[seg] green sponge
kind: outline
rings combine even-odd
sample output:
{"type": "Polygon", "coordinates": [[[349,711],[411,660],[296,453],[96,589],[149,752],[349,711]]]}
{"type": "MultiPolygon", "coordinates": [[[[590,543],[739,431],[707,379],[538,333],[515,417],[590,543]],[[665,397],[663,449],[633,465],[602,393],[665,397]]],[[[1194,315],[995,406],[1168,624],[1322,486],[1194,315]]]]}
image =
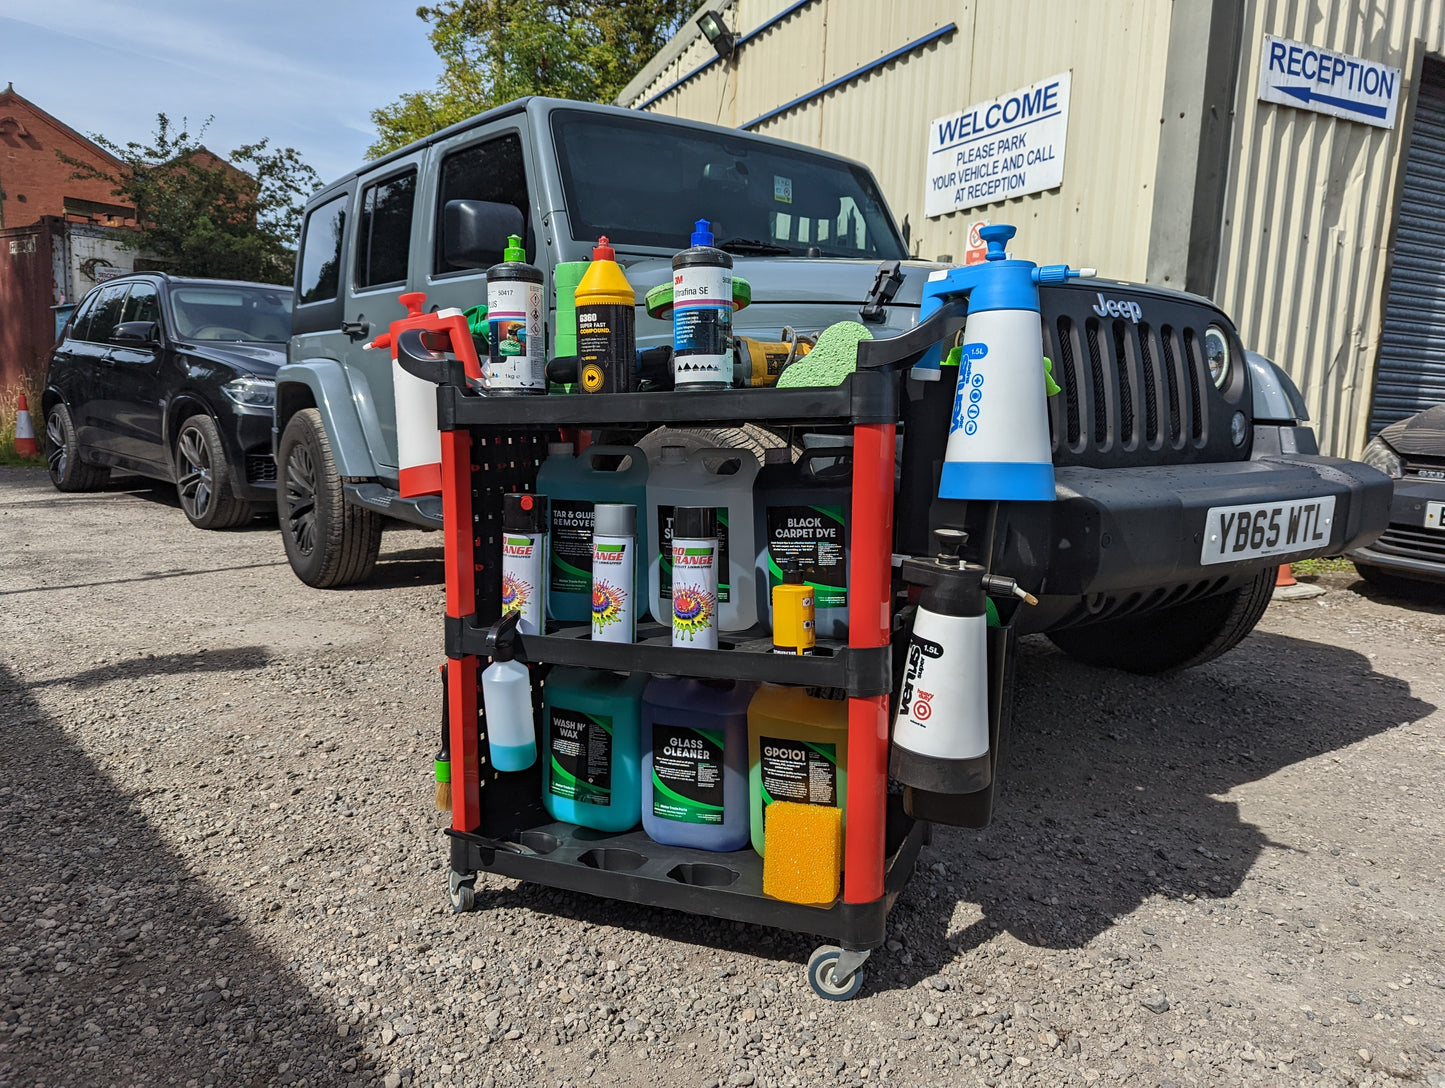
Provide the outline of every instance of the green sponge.
{"type": "Polygon", "coordinates": [[[795,361],[784,370],[777,382],[777,388],[825,387],[839,385],[856,370],[858,342],[874,339],[872,333],[860,323],[848,321],[834,324],[823,331],[811,352],[795,361]]]}

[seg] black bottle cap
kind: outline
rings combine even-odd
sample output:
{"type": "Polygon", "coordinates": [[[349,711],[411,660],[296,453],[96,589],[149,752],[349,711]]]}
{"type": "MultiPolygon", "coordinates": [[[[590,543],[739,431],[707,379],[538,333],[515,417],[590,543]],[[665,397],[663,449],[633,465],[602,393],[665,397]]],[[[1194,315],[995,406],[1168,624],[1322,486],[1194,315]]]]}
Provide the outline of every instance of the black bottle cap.
{"type": "Polygon", "coordinates": [[[521,612],[509,612],[488,629],[485,639],[485,650],[494,662],[509,661],[515,659],[517,630],[521,612]]]}
{"type": "Polygon", "coordinates": [[[504,530],[534,534],[545,532],[547,524],[547,500],[546,495],[522,493],[512,493],[504,496],[502,526],[504,530]]]}
{"type": "Polygon", "coordinates": [[[673,521],[673,537],[688,539],[711,539],[717,537],[717,518],[716,509],[712,507],[687,507],[679,506],[674,508],[673,521]]]}

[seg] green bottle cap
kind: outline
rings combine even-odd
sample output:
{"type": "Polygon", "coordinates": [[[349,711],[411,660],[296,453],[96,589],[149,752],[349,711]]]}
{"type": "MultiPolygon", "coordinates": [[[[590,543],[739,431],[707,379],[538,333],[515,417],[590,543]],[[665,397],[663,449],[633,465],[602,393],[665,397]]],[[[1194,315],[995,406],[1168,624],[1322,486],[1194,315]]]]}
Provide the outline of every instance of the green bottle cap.
{"type": "Polygon", "coordinates": [[[503,256],[504,262],[514,262],[525,263],[525,252],[522,246],[522,239],[516,235],[510,235],[503,256]]]}

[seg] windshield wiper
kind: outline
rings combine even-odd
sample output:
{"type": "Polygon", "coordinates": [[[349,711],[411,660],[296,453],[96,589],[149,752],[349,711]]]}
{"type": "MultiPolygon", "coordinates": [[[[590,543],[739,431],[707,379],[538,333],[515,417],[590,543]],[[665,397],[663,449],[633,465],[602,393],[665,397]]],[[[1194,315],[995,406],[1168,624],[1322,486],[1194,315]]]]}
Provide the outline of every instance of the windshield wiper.
{"type": "Polygon", "coordinates": [[[789,255],[792,251],[787,247],[768,242],[750,239],[734,238],[717,244],[716,248],[732,253],[747,255],[789,255]]]}

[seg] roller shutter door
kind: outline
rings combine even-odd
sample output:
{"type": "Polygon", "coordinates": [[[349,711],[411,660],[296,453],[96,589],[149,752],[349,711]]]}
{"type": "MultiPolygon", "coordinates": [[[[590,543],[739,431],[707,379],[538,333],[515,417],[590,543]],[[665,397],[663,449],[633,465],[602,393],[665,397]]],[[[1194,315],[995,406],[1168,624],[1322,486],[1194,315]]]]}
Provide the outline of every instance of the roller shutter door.
{"type": "Polygon", "coordinates": [[[1369,424],[1372,436],[1389,424],[1445,401],[1445,64],[1428,58],[1423,71],[1410,139],[1369,424]]]}

